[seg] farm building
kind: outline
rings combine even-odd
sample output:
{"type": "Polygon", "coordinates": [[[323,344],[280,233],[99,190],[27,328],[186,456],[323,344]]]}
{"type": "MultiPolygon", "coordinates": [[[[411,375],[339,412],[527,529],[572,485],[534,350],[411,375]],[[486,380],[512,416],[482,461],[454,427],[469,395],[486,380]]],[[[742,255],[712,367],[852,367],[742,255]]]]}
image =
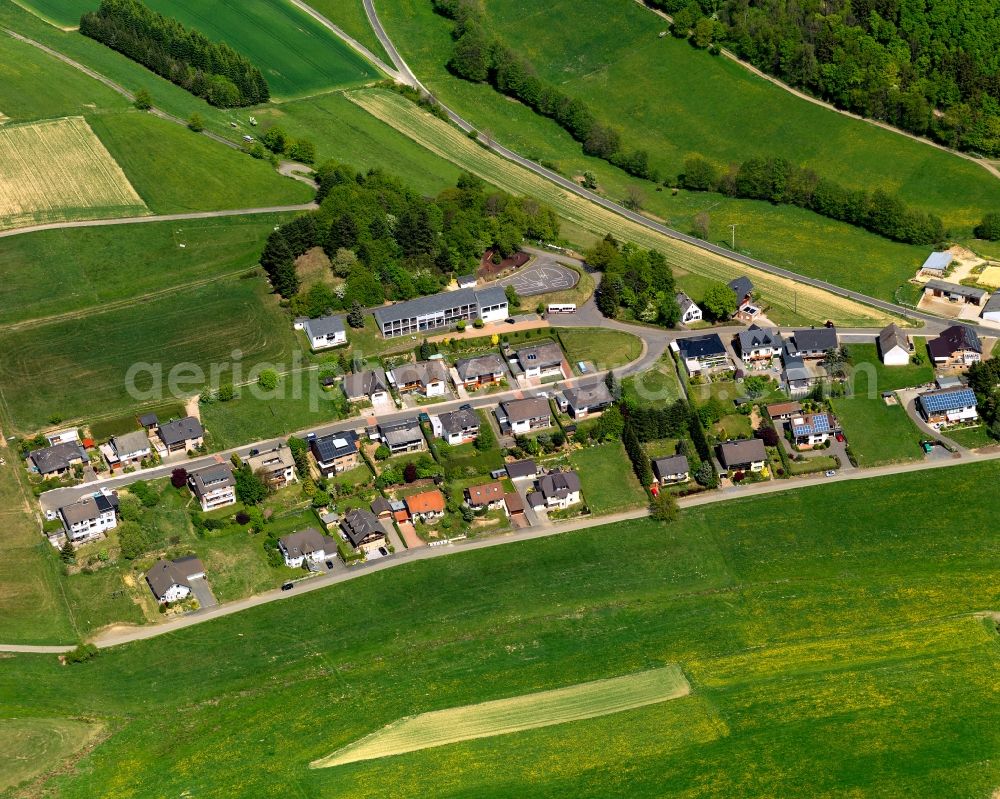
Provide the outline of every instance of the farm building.
{"type": "Polygon", "coordinates": [[[982,317],[985,321],[1000,322],[1000,292],[995,292],[986,303],[982,312],[982,317]]]}
{"type": "Polygon", "coordinates": [[[927,258],[921,267],[921,272],[939,277],[943,277],[947,269],[953,261],[953,255],[949,252],[932,252],[927,258]]]}
{"type": "Polygon", "coordinates": [[[924,291],[925,296],[930,296],[947,299],[951,302],[962,302],[980,307],[989,293],[985,290],[977,287],[962,285],[935,279],[929,281],[925,284],[924,291]]]}

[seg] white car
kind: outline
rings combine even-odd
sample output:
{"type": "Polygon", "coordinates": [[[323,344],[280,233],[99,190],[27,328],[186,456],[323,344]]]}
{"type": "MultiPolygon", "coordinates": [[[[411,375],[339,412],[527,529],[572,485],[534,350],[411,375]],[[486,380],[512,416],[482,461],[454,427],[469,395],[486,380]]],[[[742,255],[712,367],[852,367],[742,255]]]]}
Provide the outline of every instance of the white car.
{"type": "Polygon", "coordinates": [[[825,476],[828,477],[832,477],[836,476],[837,472],[833,470],[829,470],[825,472],[825,476]]]}

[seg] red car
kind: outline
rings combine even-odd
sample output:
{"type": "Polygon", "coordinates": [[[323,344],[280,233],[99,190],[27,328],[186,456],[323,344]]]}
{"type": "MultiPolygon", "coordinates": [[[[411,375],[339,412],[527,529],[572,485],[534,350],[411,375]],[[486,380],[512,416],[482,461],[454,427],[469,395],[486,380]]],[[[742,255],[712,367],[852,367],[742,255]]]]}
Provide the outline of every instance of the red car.
{"type": "Polygon", "coordinates": [[[837,441],[840,442],[844,442],[845,440],[844,434],[841,432],[837,432],[835,435],[837,441]]]}

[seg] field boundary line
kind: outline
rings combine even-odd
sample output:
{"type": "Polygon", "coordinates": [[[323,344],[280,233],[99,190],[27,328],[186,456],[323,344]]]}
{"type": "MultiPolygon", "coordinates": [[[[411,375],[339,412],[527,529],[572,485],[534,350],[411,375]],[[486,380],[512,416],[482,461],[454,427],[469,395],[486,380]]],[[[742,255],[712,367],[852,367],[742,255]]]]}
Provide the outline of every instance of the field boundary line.
{"type": "Polygon", "coordinates": [[[288,0],[292,5],[298,8],[333,33],[385,74],[395,80],[402,80],[402,76],[389,66],[377,55],[359,41],[348,34],[341,28],[333,23],[326,17],[301,0],[288,0]]]}
{"type": "MultiPolygon", "coordinates": [[[[740,66],[752,74],[782,89],[791,95],[838,114],[874,126],[972,162],[983,168],[996,178],[1000,179],[1000,170],[986,160],[948,147],[925,137],[919,136],[880,120],[862,116],[848,110],[839,108],[827,101],[803,91],[760,69],[749,62],[743,60],[735,53],[724,47],[719,47],[719,51],[724,57],[740,66]]],[[[642,0],[633,0],[637,5],[672,24],[674,18],[661,10],[650,7],[642,0]]]]}
{"type": "Polygon", "coordinates": [[[0,324],[0,332],[15,332],[65,321],[100,315],[104,313],[122,310],[152,299],[158,299],[184,290],[197,288],[211,283],[237,277],[257,267],[251,266],[246,268],[224,273],[118,300],[63,313],[5,324],[0,324]]]}

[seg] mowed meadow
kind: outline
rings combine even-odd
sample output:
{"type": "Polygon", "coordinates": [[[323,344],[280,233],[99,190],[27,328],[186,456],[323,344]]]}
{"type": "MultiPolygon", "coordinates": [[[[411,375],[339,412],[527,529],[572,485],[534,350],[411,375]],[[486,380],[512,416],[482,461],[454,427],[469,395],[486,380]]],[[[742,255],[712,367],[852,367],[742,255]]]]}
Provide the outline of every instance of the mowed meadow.
{"type": "Polygon", "coordinates": [[[14,655],[0,671],[0,714],[113,719],[120,725],[110,739],[48,785],[59,799],[99,795],[249,797],[285,794],[315,797],[483,796],[626,797],[840,796],[987,797],[1000,781],[995,715],[1000,647],[994,621],[975,614],[995,607],[1000,543],[982,525],[998,508],[997,494],[980,490],[1000,477],[996,464],[977,464],[923,473],[819,486],[683,511],[675,526],[639,521],[439,558],[396,568],[104,653],[85,665],[64,668],[51,656],[14,655]],[[677,663],[691,687],[690,695],[617,714],[324,769],[309,769],[311,763],[404,717],[627,675],[677,663]]]}

